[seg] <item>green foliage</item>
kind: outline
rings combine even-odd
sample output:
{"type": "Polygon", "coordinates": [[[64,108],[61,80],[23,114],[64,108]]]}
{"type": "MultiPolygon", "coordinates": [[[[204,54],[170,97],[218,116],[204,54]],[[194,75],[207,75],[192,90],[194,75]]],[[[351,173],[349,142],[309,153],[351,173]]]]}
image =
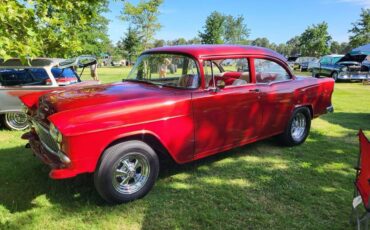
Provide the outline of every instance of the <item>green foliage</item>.
{"type": "Polygon", "coordinates": [[[331,40],[331,36],[328,33],[328,25],[325,21],[316,25],[309,26],[301,35],[299,39],[300,44],[299,45],[302,57],[303,56],[316,56],[316,57],[324,55],[330,53],[329,44],[331,40]]]}
{"type": "Polygon", "coordinates": [[[48,0],[28,0],[24,1],[8,0],[4,0],[0,5],[0,56],[7,58],[11,56],[17,56],[23,58],[30,56],[67,57],[79,54],[85,51],[92,51],[91,47],[85,46],[85,44],[108,42],[106,31],[107,21],[100,14],[107,9],[108,0],[88,0],[72,2],[70,1],[48,0]]]}
{"type": "Polygon", "coordinates": [[[142,50],[148,49],[153,41],[156,31],[160,29],[162,25],[158,21],[159,10],[159,6],[163,3],[163,0],[152,0],[144,1],[146,0],[141,0],[136,6],[129,2],[125,2],[124,9],[123,13],[121,18],[128,21],[135,31],[136,30],[139,34],[142,45],[142,50]]]}
{"type": "Polygon", "coordinates": [[[249,35],[249,30],[244,22],[244,16],[239,16],[235,17],[231,15],[226,15],[219,13],[221,12],[214,11],[207,17],[204,28],[204,32],[199,32],[199,36],[201,39],[201,43],[206,44],[220,44],[224,43],[235,44],[247,44],[247,39],[249,35]]]}
{"type": "Polygon", "coordinates": [[[225,15],[224,30],[224,42],[226,43],[235,44],[239,44],[245,42],[249,36],[250,32],[250,30],[249,30],[244,22],[244,18],[245,17],[241,16],[234,17],[230,15],[226,16],[225,15]]]}
{"type": "Polygon", "coordinates": [[[166,43],[165,40],[161,39],[156,39],[154,42],[153,46],[156,47],[161,47],[165,46],[166,43]]]}
{"type": "Polygon", "coordinates": [[[129,27],[125,37],[122,43],[123,45],[122,49],[123,48],[130,63],[132,62],[133,58],[134,58],[139,54],[140,44],[140,39],[139,35],[137,31],[130,27],[129,27]]]}
{"type": "Polygon", "coordinates": [[[204,32],[199,32],[199,37],[200,37],[203,44],[220,44],[224,43],[223,37],[224,33],[224,28],[225,16],[222,14],[216,11],[214,11],[207,17],[205,26],[204,27],[204,32]]]}
{"type": "Polygon", "coordinates": [[[362,11],[360,15],[360,19],[355,23],[352,23],[352,27],[348,32],[352,33],[353,35],[349,37],[350,44],[352,48],[356,48],[356,47],[370,43],[370,9],[362,9],[362,11]]]}
{"type": "Polygon", "coordinates": [[[35,11],[31,8],[27,8],[22,4],[17,1],[13,0],[3,0],[0,5],[0,57],[7,59],[13,56],[18,56],[24,60],[28,55],[32,56],[41,55],[42,41],[38,40],[37,30],[37,26],[35,22],[35,11]]]}
{"type": "Polygon", "coordinates": [[[270,43],[268,39],[264,37],[262,38],[257,38],[251,42],[251,45],[256,46],[258,46],[268,48],[270,47],[270,43]]]}

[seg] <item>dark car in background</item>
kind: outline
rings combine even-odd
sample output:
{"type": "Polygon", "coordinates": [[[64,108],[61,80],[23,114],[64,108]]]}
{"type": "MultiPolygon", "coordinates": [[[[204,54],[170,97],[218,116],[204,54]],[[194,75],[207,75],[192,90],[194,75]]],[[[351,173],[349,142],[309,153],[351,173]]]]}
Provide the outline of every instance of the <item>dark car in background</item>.
{"type": "Polygon", "coordinates": [[[353,54],[349,53],[345,55],[329,55],[325,56],[320,59],[319,66],[315,68],[313,68],[312,73],[312,77],[317,77],[324,76],[333,78],[335,81],[342,80],[366,80],[369,78],[370,74],[369,56],[365,54],[353,54]]]}
{"type": "Polygon", "coordinates": [[[295,61],[293,69],[295,70],[297,69],[301,71],[307,71],[311,62],[312,63],[319,61],[318,60],[316,57],[300,57],[295,61]]]}
{"type": "Polygon", "coordinates": [[[313,68],[312,75],[314,77],[326,76],[331,77],[336,81],[341,80],[361,80],[365,81],[370,79],[370,43],[365,45],[355,48],[345,55],[331,55],[325,56],[321,59],[318,67],[313,68]]]}
{"type": "Polygon", "coordinates": [[[293,71],[295,63],[298,58],[298,56],[291,56],[287,58],[287,61],[289,66],[293,71]]]}

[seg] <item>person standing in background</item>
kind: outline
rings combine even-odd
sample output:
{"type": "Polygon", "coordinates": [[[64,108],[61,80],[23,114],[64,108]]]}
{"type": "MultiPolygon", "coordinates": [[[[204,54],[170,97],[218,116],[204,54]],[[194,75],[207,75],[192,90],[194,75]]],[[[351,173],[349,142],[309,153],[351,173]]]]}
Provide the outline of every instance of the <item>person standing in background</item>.
{"type": "Polygon", "coordinates": [[[91,76],[94,80],[98,81],[99,80],[97,70],[97,63],[96,63],[92,65],[90,65],[91,76]]]}

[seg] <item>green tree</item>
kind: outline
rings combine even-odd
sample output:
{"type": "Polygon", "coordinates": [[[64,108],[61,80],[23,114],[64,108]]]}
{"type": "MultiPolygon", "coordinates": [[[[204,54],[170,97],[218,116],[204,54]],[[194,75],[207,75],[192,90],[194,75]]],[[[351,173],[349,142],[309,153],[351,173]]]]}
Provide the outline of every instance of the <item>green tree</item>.
{"type": "Polygon", "coordinates": [[[330,48],[330,52],[334,54],[339,54],[341,51],[341,47],[339,42],[335,41],[333,41],[332,43],[331,41],[330,48]]]}
{"type": "Polygon", "coordinates": [[[270,47],[270,43],[268,39],[264,37],[262,38],[257,38],[251,42],[251,45],[256,46],[268,48],[270,47]]]}
{"type": "Polygon", "coordinates": [[[300,46],[301,55],[306,56],[321,56],[330,53],[330,51],[329,44],[331,40],[331,36],[328,33],[328,25],[325,21],[316,25],[309,26],[301,35],[299,38],[299,43],[300,41],[299,48],[300,46]]]}
{"type": "Polygon", "coordinates": [[[83,35],[84,32],[91,31],[91,26],[95,26],[96,19],[101,16],[100,14],[107,6],[107,0],[85,0],[73,2],[68,1],[48,0],[26,0],[22,1],[12,0],[3,0],[0,6],[0,56],[4,58],[15,56],[22,58],[37,56],[62,57],[67,57],[81,53],[83,50],[83,44],[93,39],[83,35]]]}
{"type": "Polygon", "coordinates": [[[156,39],[154,42],[154,47],[162,47],[166,45],[166,44],[165,40],[161,39],[156,39]]]}
{"type": "Polygon", "coordinates": [[[42,41],[38,41],[37,29],[37,25],[35,19],[35,13],[33,8],[27,7],[17,1],[13,0],[3,0],[0,6],[0,57],[5,59],[9,58],[13,56],[17,56],[25,60],[26,56],[36,56],[41,54],[42,41]]]}
{"type": "Polygon", "coordinates": [[[286,51],[287,52],[286,55],[289,56],[296,56],[300,55],[300,37],[298,36],[296,36],[287,41],[286,46],[287,44],[286,51]]]}
{"type": "Polygon", "coordinates": [[[223,35],[225,44],[226,43],[235,44],[245,43],[249,36],[250,32],[247,26],[244,22],[244,17],[242,16],[233,17],[232,15],[227,15],[229,16],[225,16],[224,27],[224,35],[223,35]]]}
{"type": "Polygon", "coordinates": [[[342,42],[340,45],[340,49],[339,53],[341,54],[345,54],[349,52],[350,52],[351,48],[350,44],[346,42],[342,42]]]}
{"type": "Polygon", "coordinates": [[[201,38],[201,42],[204,44],[221,44],[225,41],[223,41],[224,29],[225,16],[220,13],[216,11],[214,11],[207,17],[206,22],[204,28],[204,32],[199,32],[199,37],[201,38]]]}
{"type": "Polygon", "coordinates": [[[195,37],[193,38],[188,40],[187,43],[188,44],[201,44],[202,43],[200,38],[199,37],[195,37]]]}
{"type": "Polygon", "coordinates": [[[80,36],[80,40],[82,44],[80,54],[92,54],[96,56],[100,56],[102,52],[103,53],[112,53],[112,45],[108,35],[108,28],[109,20],[100,14],[107,11],[107,5],[102,5],[99,10],[98,14],[96,16],[95,20],[89,22],[86,26],[85,30],[81,31],[80,36]]]}
{"type": "Polygon", "coordinates": [[[133,29],[139,33],[142,44],[142,49],[148,49],[153,41],[156,31],[160,29],[162,25],[158,21],[159,10],[159,6],[163,3],[163,0],[141,0],[136,6],[129,2],[125,2],[123,13],[121,17],[123,20],[127,20],[130,24],[130,25],[134,27],[133,29]]]}
{"type": "Polygon", "coordinates": [[[356,47],[370,43],[370,9],[362,9],[362,11],[360,15],[360,19],[356,22],[351,24],[353,26],[349,31],[347,31],[354,35],[349,36],[349,43],[352,48],[356,48],[356,47]]]}
{"type": "Polygon", "coordinates": [[[129,27],[125,37],[123,41],[123,47],[129,62],[131,64],[133,59],[136,58],[140,51],[140,37],[137,31],[134,29],[130,27],[129,27]]]}

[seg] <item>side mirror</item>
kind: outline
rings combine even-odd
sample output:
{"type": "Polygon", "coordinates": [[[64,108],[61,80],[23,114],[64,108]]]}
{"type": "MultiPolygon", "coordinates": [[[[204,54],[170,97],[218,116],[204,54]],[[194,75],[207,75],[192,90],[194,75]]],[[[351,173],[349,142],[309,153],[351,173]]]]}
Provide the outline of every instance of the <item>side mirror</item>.
{"type": "Polygon", "coordinates": [[[225,87],[225,82],[222,80],[218,80],[216,84],[216,87],[219,89],[224,89],[225,87]]]}

